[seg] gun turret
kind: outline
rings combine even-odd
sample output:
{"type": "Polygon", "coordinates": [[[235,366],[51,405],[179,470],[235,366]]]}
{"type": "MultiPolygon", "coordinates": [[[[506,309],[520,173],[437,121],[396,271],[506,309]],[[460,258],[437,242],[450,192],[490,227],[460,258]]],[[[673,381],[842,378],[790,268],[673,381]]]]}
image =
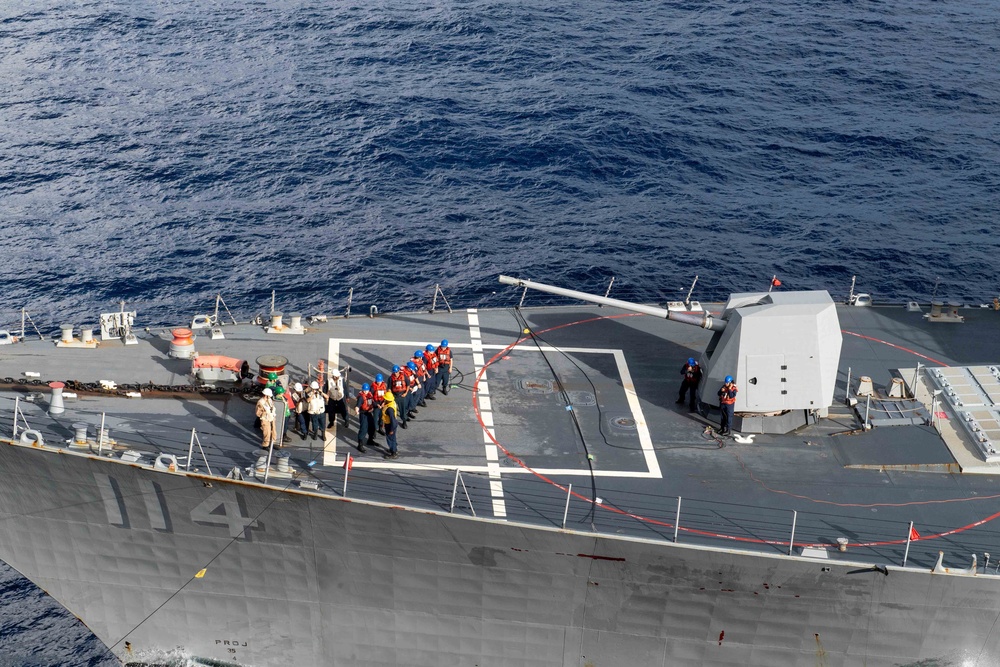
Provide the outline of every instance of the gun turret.
{"type": "Polygon", "coordinates": [[[711,330],[714,334],[700,358],[704,373],[699,392],[703,403],[718,406],[717,390],[726,375],[733,375],[740,389],[735,407],[739,430],[755,432],[785,432],[808,422],[811,415],[822,415],[832,405],[842,343],[842,336],[835,304],[827,291],[805,291],[732,294],[719,317],[670,311],[658,307],[633,303],[501,275],[500,282],[641,313],[711,330]]]}

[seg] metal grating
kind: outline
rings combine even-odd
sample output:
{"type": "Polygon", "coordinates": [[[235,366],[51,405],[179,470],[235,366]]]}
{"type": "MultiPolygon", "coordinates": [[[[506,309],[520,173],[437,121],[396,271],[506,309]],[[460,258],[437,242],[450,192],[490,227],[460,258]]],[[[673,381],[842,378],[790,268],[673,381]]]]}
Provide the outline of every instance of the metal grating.
{"type": "Polygon", "coordinates": [[[931,369],[928,375],[941,391],[940,398],[951,407],[966,431],[987,462],[1000,461],[1000,366],[972,366],[931,369]]]}

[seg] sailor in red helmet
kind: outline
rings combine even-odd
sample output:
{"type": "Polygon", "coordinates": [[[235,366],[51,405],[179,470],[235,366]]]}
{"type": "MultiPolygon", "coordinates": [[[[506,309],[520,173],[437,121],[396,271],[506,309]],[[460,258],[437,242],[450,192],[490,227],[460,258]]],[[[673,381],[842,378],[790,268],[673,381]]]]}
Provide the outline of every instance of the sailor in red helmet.
{"type": "Polygon", "coordinates": [[[724,385],[718,390],[718,396],[720,401],[721,419],[720,435],[729,435],[731,431],[734,414],[734,407],[738,390],[731,375],[727,375],[724,381],[724,385]]]}

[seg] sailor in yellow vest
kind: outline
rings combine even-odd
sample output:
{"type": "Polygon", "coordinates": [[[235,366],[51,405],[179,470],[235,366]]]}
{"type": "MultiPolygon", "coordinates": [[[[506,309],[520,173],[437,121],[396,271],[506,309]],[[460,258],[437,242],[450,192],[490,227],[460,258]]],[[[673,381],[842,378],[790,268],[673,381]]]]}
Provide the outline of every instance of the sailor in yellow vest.
{"type": "Polygon", "coordinates": [[[384,403],[382,407],[382,420],[385,433],[386,441],[389,451],[382,457],[388,459],[393,459],[398,457],[397,450],[397,442],[396,438],[398,425],[396,404],[392,392],[387,391],[384,395],[384,403]]]}

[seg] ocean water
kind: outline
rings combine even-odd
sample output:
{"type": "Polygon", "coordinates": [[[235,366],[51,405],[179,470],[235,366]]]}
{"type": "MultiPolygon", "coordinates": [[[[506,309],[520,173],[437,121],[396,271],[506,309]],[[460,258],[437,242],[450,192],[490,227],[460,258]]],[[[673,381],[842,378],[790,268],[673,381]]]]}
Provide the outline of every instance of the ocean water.
{"type": "MultiPolygon", "coordinates": [[[[698,274],[695,298],[717,301],[732,291],[763,289],[775,274],[791,289],[824,288],[844,297],[852,276],[881,303],[936,297],[983,303],[999,293],[997,213],[1000,192],[1000,8],[994,0],[839,1],[615,2],[329,2],[196,0],[180,3],[11,0],[0,9],[0,272],[4,285],[0,326],[19,327],[22,307],[47,334],[63,322],[90,324],[123,299],[142,324],[174,324],[211,308],[218,293],[240,318],[268,312],[273,289],[279,310],[340,313],[353,287],[355,312],[426,307],[437,283],[454,306],[502,306],[515,302],[520,294],[497,284],[496,274],[507,273],[601,293],[614,275],[616,297],[646,301],[678,298],[698,274]]],[[[2,581],[0,655],[38,664],[102,664],[100,646],[23,581],[7,570],[2,581]]]]}

